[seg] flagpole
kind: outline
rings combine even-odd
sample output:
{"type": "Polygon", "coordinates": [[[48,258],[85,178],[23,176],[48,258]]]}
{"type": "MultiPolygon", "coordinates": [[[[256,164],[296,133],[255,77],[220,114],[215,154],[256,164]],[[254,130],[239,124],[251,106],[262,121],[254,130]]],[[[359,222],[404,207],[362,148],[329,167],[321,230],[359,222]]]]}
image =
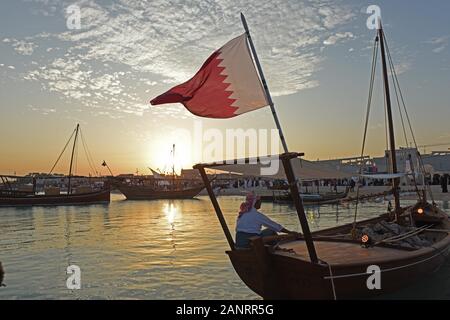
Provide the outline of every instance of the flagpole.
{"type": "Polygon", "coordinates": [[[273,101],[271,97],[265,77],[254,46],[245,17],[241,12],[241,18],[250,46],[252,53],[264,90],[272,112],[273,117],[279,133],[280,139],[283,145],[284,153],[281,158],[289,185],[291,193],[303,233],[303,234],[307,247],[310,258],[313,263],[317,263],[318,259],[313,240],[309,227],[304,208],[302,199],[300,196],[300,192],[297,185],[297,181],[292,166],[291,159],[298,156],[297,154],[289,153],[288,149],[274,105],[273,101]]]}
{"type": "Polygon", "coordinates": [[[260,63],[253,43],[247,23],[244,15],[241,12],[241,18],[247,37],[257,69],[260,76],[261,80],[265,93],[267,99],[276,125],[278,130],[281,142],[285,153],[289,152],[281,126],[277,115],[271,95],[260,63]]]}

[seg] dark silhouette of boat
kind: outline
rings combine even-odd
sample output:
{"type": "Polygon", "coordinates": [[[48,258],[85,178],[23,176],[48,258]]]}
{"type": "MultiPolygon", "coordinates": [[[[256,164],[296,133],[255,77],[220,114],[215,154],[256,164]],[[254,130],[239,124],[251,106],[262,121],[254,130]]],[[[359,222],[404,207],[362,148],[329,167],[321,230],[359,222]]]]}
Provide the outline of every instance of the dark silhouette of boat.
{"type": "Polygon", "coordinates": [[[35,206],[72,205],[82,205],[102,203],[106,203],[110,201],[110,191],[109,187],[105,187],[104,189],[96,191],[76,194],[78,193],[54,195],[45,195],[11,191],[5,190],[0,190],[0,206],[35,206]]]}
{"type": "MultiPolygon", "coordinates": [[[[300,195],[302,199],[304,204],[333,204],[338,203],[342,200],[346,198],[348,193],[346,192],[328,192],[326,193],[317,194],[311,193],[301,193],[300,195]]],[[[293,198],[289,192],[283,192],[281,193],[275,193],[272,195],[267,195],[261,196],[261,201],[267,201],[279,203],[288,202],[288,203],[293,202],[293,198]]]]}
{"type": "Polygon", "coordinates": [[[203,184],[195,186],[187,187],[180,187],[163,189],[150,186],[140,185],[129,185],[122,183],[115,183],[114,186],[122,193],[123,193],[128,200],[145,200],[168,199],[191,199],[198,195],[204,188],[203,184]]]}
{"type": "MultiPolygon", "coordinates": [[[[56,161],[47,177],[24,177],[0,175],[0,206],[39,206],[66,205],[84,205],[100,203],[106,203],[110,201],[110,190],[108,181],[103,181],[103,186],[100,188],[86,188],[86,186],[73,187],[73,179],[74,177],[72,173],[74,157],[80,128],[78,123],[75,129],[70,137],[63,150],[56,161]],[[61,193],[59,187],[54,187],[52,192],[46,192],[43,194],[36,192],[36,179],[47,179],[54,178],[51,174],[56,166],[61,157],[72,138],[74,136],[69,172],[67,189],[67,193],[61,193]],[[18,179],[31,179],[32,182],[31,189],[21,190],[20,186],[17,182],[18,179]],[[10,182],[11,178],[16,182],[10,182]]],[[[83,141],[84,147],[86,147],[84,140],[83,141]]],[[[87,177],[80,177],[87,179],[87,177]]],[[[65,179],[65,177],[60,178],[65,179]]]]}
{"type": "MultiPolygon", "coordinates": [[[[450,242],[450,221],[448,215],[433,204],[429,204],[423,196],[414,206],[401,208],[399,212],[382,214],[378,217],[314,232],[310,232],[301,198],[297,196],[292,197],[302,226],[303,235],[280,235],[272,237],[256,237],[252,240],[250,249],[240,249],[235,247],[233,239],[205,172],[206,168],[219,169],[218,165],[199,164],[195,166],[201,172],[209,195],[231,249],[226,251],[237,274],[248,287],[265,299],[343,299],[368,297],[398,290],[439,269],[445,262],[449,252],[450,242]],[[364,243],[366,228],[370,230],[377,224],[386,225],[388,229],[400,226],[408,230],[395,233],[381,241],[372,241],[369,236],[364,243]],[[381,276],[381,289],[371,289],[367,284],[373,274],[370,267],[375,265],[381,276]],[[418,244],[409,245],[408,240],[420,236],[418,244]]],[[[292,194],[299,195],[290,160],[299,157],[298,152],[279,155],[290,183],[292,194]]]]}
{"type": "MultiPolygon", "coordinates": [[[[159,173],[149,168],[153,175],[151,176],[135,176],[127,177],[113,176],[111,171],[105,161],[104,161],[102,165],[107,167],[112,175],[109,180],[113,187],[118,189],[129,200],[146,200],[169,199],[191,199],[198,195],[204,187],[203,183],[198,179],[183,179],[176,175],[174,163],[172,166],[172,172],[168,174],[159,173]]],[[[173,144],[171,153],[173,158],[175,157],[175,144],[173,144]]]]}

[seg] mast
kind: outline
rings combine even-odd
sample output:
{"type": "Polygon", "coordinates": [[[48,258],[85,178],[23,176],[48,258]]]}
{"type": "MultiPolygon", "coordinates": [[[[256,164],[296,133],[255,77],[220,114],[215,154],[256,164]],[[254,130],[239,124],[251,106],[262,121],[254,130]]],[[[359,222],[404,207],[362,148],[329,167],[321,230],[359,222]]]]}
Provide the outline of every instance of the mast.
{"type": "Polygon", "coordinates": [[[77,124],[76,129],[75,138],[74,136],[74,141],[72,149],[71,159],[70,164],[68,182],[68,189],[67,193],[68,195],[71,194],[71,182],[72,170],[74,154],[77,141],[79,129],[79,124],[77,124]]]}
{"type": "Polygon", "coordinates": [[[172,155],[172,163],[173,161],[172,166],[172,189],[175,190],[175,144],[173,144],[172,155]]]}
{"type": "MultiPolygon", "coordinates": [[[[392,172],[394,174],[398,173],[396,157],[396,153],[395,138],[391,105],[388,74],[387,67],[385,52],[384,37],[384,33],[380,22],[379,21],[378,37],[379,37],[382,62],[384,84],[386,101],[387,116],[388,120],[389,134],[390,148],[391,158],[390,156],[392,172]]],[[[400,203],[398,187],[399,185],[399,178],[393,178],[393,193],[395,201],[395,215],[397,219],[400,212],[400,203]]]]}

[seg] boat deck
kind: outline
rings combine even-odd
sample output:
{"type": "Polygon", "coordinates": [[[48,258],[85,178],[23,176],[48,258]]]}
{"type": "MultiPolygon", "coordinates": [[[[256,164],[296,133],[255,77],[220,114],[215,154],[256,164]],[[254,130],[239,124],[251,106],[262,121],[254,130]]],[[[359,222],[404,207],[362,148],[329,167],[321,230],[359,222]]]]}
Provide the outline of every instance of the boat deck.
{"type": "MultiPolygon", "coordinates": [[[[331,264],[343,264],[362,263],[360,262],[369,263],[387,259],[391,260],[400,259],[411,255],[411,251],[381,247],[362,248],[360,244],[344,242],[322,241],[315,241],[315,246],[318,258],[331,264]]],[[[292,256],[302,260],[309,260],[309,256],[305,241],[300,240],[283,244],[278,247],[282,250],[276,250],[274,254],[287,255],[292,256]]]]}

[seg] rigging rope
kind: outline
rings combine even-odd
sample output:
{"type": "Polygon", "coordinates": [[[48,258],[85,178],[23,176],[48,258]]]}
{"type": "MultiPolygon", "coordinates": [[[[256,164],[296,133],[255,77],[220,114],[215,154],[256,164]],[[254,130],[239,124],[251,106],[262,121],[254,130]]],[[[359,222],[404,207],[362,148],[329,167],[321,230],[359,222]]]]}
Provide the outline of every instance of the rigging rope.
{"type": "MultiPolygon", "coordinates": [[[[394,89],[396,85],[397,86],[400,97],[402,104],[406,117],[413,142],[417,152],[417,156],[419,161],[419,169],[425,177],[425,169],[421,155],[418,149],[418,147],[412,126],[406,106],[406,105],[396,72],[394,66],[393,62],[387,42],[383,32],[383,37],[385,40],[387,54],[390,66],[391,66],[393,81],[394,79],[394,89]]],[[[429,193],[433,203],[435,203],[431,187],[425,180],[424,185],[425,189],[427,189],[429,193]]]]}
{"type": "Polygon", "coordinates": [[[395,70],[393,62],[388,45],[385,35],[383,33],[383,36],[385,40],[386,50],[389,62],[392,67],[392,75],[394,82],[394,86],[395,84],[398,88],[399,93],[402,104],[406,117],[413,142],[417,149],[417,145],[414,133],[412,127],[408,112],[407,111],[406,106],[399,82],[396,71],[395,70]]]}
{"type": "Polygon", "coordinates": [[[425,231],[433,226],[434,225],[426,225],[419,228],[416,228],[405,233],[397,235],[381,240],[374,244],[374,246],[383,243],[391,243],[401,241],[414,236],[425,231]]]}
{"type": "MultiPolygon", "coordinates": [[[[404,134],[405,143],[406,147],[409,147],[409,144],[406,132],[403,116],[399,99],[399,96],[397,88],[395,81],[394,80],[393,85],[395,94],[398,108],[402,126],[403,136],[404,134]]],[[[394,66],[392,62],[389,58],[389,55],[388,57],[389,63],[391,71],[391,73],[395,72],[395,70],[394,66]]]]}
{"type": "MultiPolygon", "coordinates": [[[[90,168],[96,176],[100,176],[94,162],[93,158],[88,147],[83,135],[81,128],[79,128],[79,133],[81,137],[83,148],[90,168]]],[[[52,174],[53,171],[59,162],[62,156],[66,150],[73,137],[77,130],[76,128],[75,128],[58,157],[48,174],[52,174]]],[[[76,174],[78,170],[78,149],[79,147],[77,141],[76,142],[74,148],[74,159],[72,176],[76,175],[76,174]]]]}
{"type": "Polygon", "coordinates": [[[334,300],[337,300],[337,297],[335,288],[334,279],[332,271],[331,264],[327,263],[329,270],[330,277],[331,281],[333,296],[334,300]]]}
{"type": "Polygon", "coordinates": [[[84,138],[81,128],[80,129],[80,134],[82,142],[83,147],[85,152],[86,158],[88,162],[88,164],[93,173],[98,176],[98,171],[95,165],[95,163],[93,159],[87,144],[84,138]]]}
{"type": "Polygon", "coordinates": [[[76,131],[76,129],[74,129],[62,151],[58,157],[56,161],[49,172],[49,176],[52,173],[59,161],[61,157],[65,151],[71,140],[76,131]]]}
{"type": "MultiPolygon", "coordinates": [[[[334,277],[331,264],[323,260],[319,259],[319,263],[328,267],[329,276],[325,276],[324,279],[329,279],[331,283],[331,287],[333,295],[333,299],[336,300],[337,300],[336,287],[335,289],[334,277]]],[[[296,253],[294,250],[294,254],[296,254],[296,253]]]]}
{"type": "Polygon", "coordinates": [[[78,141],[76,141],[77,143],[75,144],[74,155],[74,169],[72,173],[72,176],[76,175],[76,174],[78,167],[78,141]]]}
{"type": "Polygon", "coordinates": [[[404,136],[405,142],[406,147],[409,147],[409,144],[407,136],[403,117],[403,113],[401,109],[400,101],[399,96],[400,88],[394,78],[394,73],[396,79],[396,73],[394,64],[388,47],[387,40],[383,32],[383,38],[385,42],[389,66],[393,80],[393,86],[395,94],[400,117],[404,136]]]}

